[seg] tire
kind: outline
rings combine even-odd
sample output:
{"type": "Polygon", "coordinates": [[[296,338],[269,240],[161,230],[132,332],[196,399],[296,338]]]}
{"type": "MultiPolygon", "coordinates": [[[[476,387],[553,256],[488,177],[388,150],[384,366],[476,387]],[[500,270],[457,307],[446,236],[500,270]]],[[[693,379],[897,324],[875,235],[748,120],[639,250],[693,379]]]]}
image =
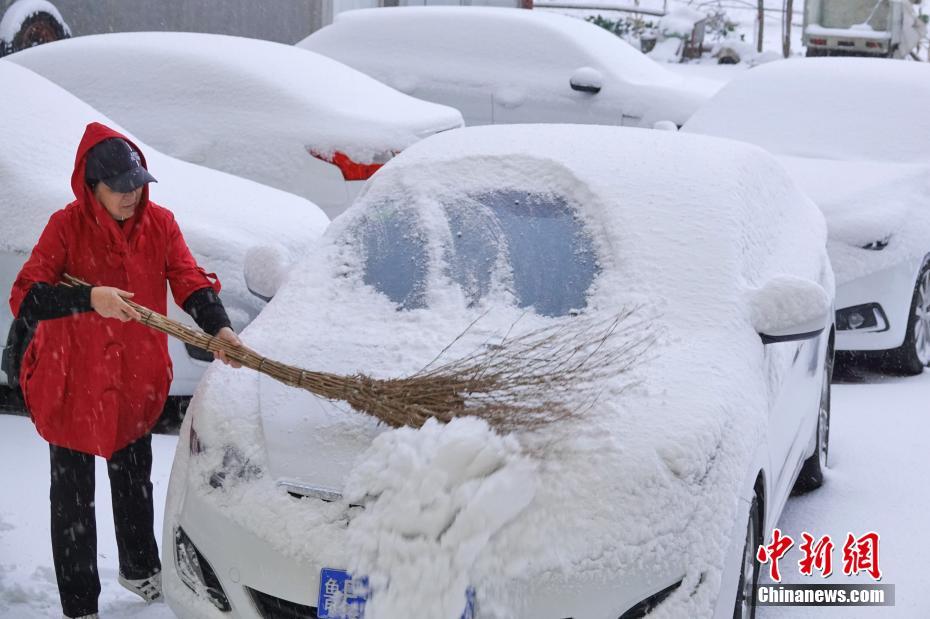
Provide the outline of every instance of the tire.
{"type": "Polygon", "coordinates": [[[833,371],[833,351],[829,349],[825,365],[824,378],[821,392],[816,433],[816,446],[813,454],[805,460],[794,486],[792,493],[797,494],[809,492],[822,486],[824,479],[824,472],[828,465],[831,403],[831,383],[833,371]]]}
{"type": "Polygon", "coordinates": [[[924,264],[919,273],[915,284],[905,338],[901,347],[887,352],[882,357],[882,369],[891,373],[906,375],[919,375],[930,362],[930,262],[924,264]]]}
{"type": "Polygon", "coordinates": [[[48,12],[39,12],[32,15],[25,20],[18,31],[14,36],[11,44],[10,51],[15,52],[38,45],[68,38],[64,25],[48,12]]]}
{"type": "Polygon", "coordinates": [[[747,526],[746,542],[744,549],[741,569],[733,615],[734,619],[754,619],[756,610],[756,594],[759,578],[759,564],[756,558],[756,550],[762,542],[761,533],[762,521],[758,499],[754,497],[750,508],[747,526]]]}

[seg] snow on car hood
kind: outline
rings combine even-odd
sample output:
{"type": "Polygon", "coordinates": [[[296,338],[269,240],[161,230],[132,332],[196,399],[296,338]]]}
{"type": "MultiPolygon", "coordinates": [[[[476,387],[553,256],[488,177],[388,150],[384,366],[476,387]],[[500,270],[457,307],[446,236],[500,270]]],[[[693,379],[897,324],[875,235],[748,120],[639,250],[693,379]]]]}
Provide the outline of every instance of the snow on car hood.
{"type": "MultiPolygon", "coordinates": [[[[824,220],[768,154],[750,146],[672,133],[604,128],[519,125],[456,130],[417,144],[381,169],[352,208],[339,218],[243,336],[245,343],[275,359],[311,370],[390,377],[410,375],[420,369],[480,318],[443,356],[452,359],[498,337],[594,316],[612,316],[623,306],[635,306],[640,332],[655,335],[655,343],[629,374],[605,382],[599,400],[579,418],[500,438],[476,419],[391,431],[361,413],[219,367],[209,369],[189,410],[200,438],[206,445],[236,444],[266,472],[263,480],[206,493],[231,518],[258,532],[273,546],[312,565],[342,566],[369,575],[376,590],[388,575],[398,587],[380,600],[382,616],[443,616],[462,603],[466,583],[476,586],[482,608],[515,607],[509,593],[566,573],[588,581],[616,578],[645,564],[685,583],[662,611],[676,616],[706,616],[716,599],[740,487],[768,417],[768,396],[783,378],[764,373],[761,340],[751,325],[746,293],[778,274],[819,281],[826,264],[824,220]],[[441,268],[430,272],[427,308],[404,310],[361,280],[357,247],[348,240],[368,208],[391,196],[417,210],[427,238],[439,233],[445,217],[435,204],[446,194],[502,186],[551,191],[571,198],[599,250],[601,270],[588,292],[586,311],[579,317],[542,317],[493,296],[471,308],[441,268]],[[340,502],[296,501],[274,485],[283,477],[339,489],[345,495],[340,502]]],[[[219,464],[220,454],[202,458],[204,470],[219,464]]]]}
{"type": "Polygon", "coordinates": [[[274,244],[296,259],[315,243],[329,222],[318,206],[302,198],[246,180],[168,157],[139,141],[136,137],[69,93],[32,72],[5,60],[0,62],[0,79],[6,86],[0,93],[0,126],[6,147],[0,151],[0,173],[3,179],[3,190],[0,194],[0,216],[4,222],[0,236],[0,250],[28,254],[51,214],[74,200],[70,185],[76,147],[88,122],[99,121],[132,138],[144,152],[150,169],[159,182],[150,186],[150,199],[174,212],[186,240],[201,266],[218,274],[223,285],[223,298],[234,307],[231,317],[239,328],[256,315],[263,303],[247,291],[243,273],[246,250],[256,245],[274,244]]]}
{"type": "Polygon", "coordinates": [[[244,99],[249,105],[233,106],[219,117],[202,119],[198,134],[219,139],[232,130],[230,123],[243,123],[271,133],[284,133],[326,155],[338,150],[358,161],[371,161],[374,155],[400,150],[435,132],[462,126],[462,117],[456,110],[410,97],[330,58],[292,46],[266,41],[213,34],[170,32],[132,33],[83,36],[31,49],[9,59],[39,73],[89,101],[97,100],[100,109],[118,111],[133,119],[151,143],[173,134],[171,127],[178,113],[196,113],[199,100],[201,109],[216,110],[218,93],[227,100],[244,99]],[[123,79],[123,88],[108,88],[109,76],[100,74],[99,65],[112,62],[114,55],[122,63],[146,68],[128,90],[123,79]],[[197,76],[196,86],[173,94],[171,84],[191,84],[190,75],[197,76]],[[138,110],[138,101],[158,102],[159,109],[138,110]],[[102,91],[108,93],[105,98],[97,96],[102,91]],[[272,115],[266,119],[259,110],[272,115]],[[159,131],[159,122],[168,126],[159,131]]]}
{"type": "Polygon", "coordinates": [[[839,284],[903,262],[921,258],[930,251],[930,212],[925,203],[930,191],[930,166],[923,164],[906,164],[859,161],[841,161],[794,157],[778,157],[781,162],[801,187],[821,209],[827,219],[831,260],[839,284]],[[887,247],[879,251],[863,249],[868,244],[887,241],[887,247]]]}

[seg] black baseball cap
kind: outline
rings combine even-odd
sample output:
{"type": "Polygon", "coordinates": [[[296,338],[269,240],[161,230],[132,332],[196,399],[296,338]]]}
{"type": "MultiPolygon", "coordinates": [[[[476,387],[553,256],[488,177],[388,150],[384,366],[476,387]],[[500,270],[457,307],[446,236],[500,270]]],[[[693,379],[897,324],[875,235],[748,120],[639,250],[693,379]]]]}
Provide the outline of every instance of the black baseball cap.
{"type": "Polygon", "coordinates": [[[128,193],[150,182],[157,182],[155,178],[149,173],[143,165],[140,156],[126,140],[119,138],[109,138],[98,143],[88,151],[85,168],[85,180],[92,185],[101,181],[114,191],[122,193],[128,193]]]}

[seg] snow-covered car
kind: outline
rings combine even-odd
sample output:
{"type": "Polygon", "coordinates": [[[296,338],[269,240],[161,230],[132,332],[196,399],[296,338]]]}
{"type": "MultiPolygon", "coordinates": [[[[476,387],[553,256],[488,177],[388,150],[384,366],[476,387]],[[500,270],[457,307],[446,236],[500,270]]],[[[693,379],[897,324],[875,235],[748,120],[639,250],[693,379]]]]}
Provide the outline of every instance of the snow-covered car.
{"type": "Polygon", "coordinates": [[[485,7],[404,7],[394,10],[365,9],[339,13],[334,22],[298,43],[299,47],[331,57],[410,95],[460,109],[467,125],[554,122],[652,127],[656,121],[672,121],[680,126],[720,85],[712,81],[675,75],[606,30],[579,19],[545,12],[485,7]]]}
{"type": "Polygon", "coordinates": [[[458,111],[404,95],[353,69],[318,54],[307,54],[289,45],[223,35],[168,33],[123,33],[78,37],[14,54],[9,59],[48,78],[122,124],[151,145],[168,155],[247,178],[305,197],[320,206],[331,219],[344,211],[362,185],[384,162],[424,136],[463,125],[458,111]]]}
{"type": "Polygon", "coordinates": [[[732,82],[687,122],[682,131],[730,138],[756,144],[774,153],[826,216],[829,230],[828,247],[837,280],[837,350],[878,359],[890,372],[919,373],[930,363],[930,210],[926,205],[930,189],[930,120],[922,95],[930,95],[930,67],[923,64],[855,58],[825,58],[782,61],[759,67],[732,82]]]}
{"type": "Polygon", "coordinates": [[[752,145],[670,132],[574,125],[516,125],[460,129],[419,142],[387,164],[288,279],[242,337],[255,350],[304,369],[387,378],[409,375],[540,329],[558,332],[632,313],[620,325],[627,335],[604,343],[611,352],[642,336],[653,343],[621,373],[608,364],[595,401],[568,394],[577,416],[502,436],[474,416],[393,431],[365,414],[253,373],[214,367],[204,376],[181,430],[166,503],[163,547],[164,591],[172,610],[183,617],[333,617],[351,573],[369,578],[368,617],[457,617],[474,591],[479,617],[637,618],[658,603],[666,617],[751,616],[758,573],[754,550],[777,521],[792,488],[820,486],[827,453],[833,332],[832,282],[823,216],[770,155],[752,145]]]}
{"type": "Polygon", "coordinates": [[[70,37],[72,32],[55,5],[46,0],[0,0],[0,56],[26,49],[38,45],[70,37]]]}
{"type": "MultiPolygon", "coordinates": [[[[246,256],[251,250],[260,264],[263,255],[277,255],[284,261],[301,255],[317,242],[329,221],[320,209],[305,199],[234,176],[176,160],[132,137],[146,156],[149,168],[159,181],[149,186],[152,200],[169,208],[175,215],[188,244],[200,265],[218,275],[223,286],[221,295],[235,329],[243,329],[266,303],[248,290],[245,280],[246,256]]],[[[51,215],[75,199],[70,183],[77,147],[88,123],[101,122],[127,135],[131,135],[90,106],[44,78],[5,59],[0,61],[0,133],[3,137],[0,162],[0,289],[8,295],[16,276],[51,215]]],[[[169,343],[174,375],[170,392],[171,396],[190,396],[211,358],[210,354],[172,339],[169,343]]],[[[13,317],[6,301],[0,309],[0,336],[5,349],[13,317]]],[[[193,321],[171,301],[168,314],[193,326],[193,321]]],[[[1,376],[5,385],[9,378],[4,372],[1,376]]]]}

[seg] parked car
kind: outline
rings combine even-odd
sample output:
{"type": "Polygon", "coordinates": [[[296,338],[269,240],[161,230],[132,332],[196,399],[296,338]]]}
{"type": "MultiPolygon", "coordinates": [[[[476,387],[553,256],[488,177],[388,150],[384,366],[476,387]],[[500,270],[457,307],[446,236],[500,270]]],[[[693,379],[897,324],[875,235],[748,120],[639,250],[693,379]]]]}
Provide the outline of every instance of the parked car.
{"type": "MultiPolygon", "coordinates": [[[[459,129],[417,143],[387,164],[288,279],[243,337],[255,350],[303,368],[342,374],[361,372],[380,378],[404,376],[540,329],[560,330],[612,320],[627,307],[636,323],[621,322],[621,332],[655,341],[645,354],[594,386],[602,395],[567,419],[502,437],[474,417],[393,430],[365,414],[253,373],[209,369],[183,423],[168,492],[163,539],[164,588],[168,603],[179,616],[292,617],[338,616],[331,603],[358,575],[368,577],[371,603],[396,604],[378,616],[454,616],[473,590],[479,607],[518,617],[637,618],[658,603],[672,616],[751,617],[759,566],[753,556],[764,535],[775,525],[792,489],[820,486],[828,450],[833,285],[822,215],[769,154],[749,145],[666,132],[572,125],[516,125],[459,129]]],[[[605,343],[613,351],[629,343],[625,336],[605,343]]]]}
{"type": "Polygon", "coordinates": [[[395,91],[354,70],[323,56],[305,53],[287,45],[228,36],[186,33],[124,33],[73,38],[12,55],[9,59],[48,78],[122,124],[157,149],[178,158],[237,175],[305,197],[322,207],[331,219],[343,211],[363,184],[385,161],[424,136],[463,125],[461,115],[453,109],[418,100],[395,91]],[[113,76],[119,76],[119,88],[112,88],[113,76]]]}
{"type": "MultiPolygon", "coordinates": [[[[301,255],[316,243],[329,221],[319,208],[302,198],[223,173],[173,159],[133,137],[144,153],[150,169],[159,182],[149,186],[152,200],[169,208],[175,215],[192,252],[201,266],[218,274],[222,284],[221,295],[235,329],[243,329],[266,303],[248,291],[245,280],[246,255],[251,249],[259,256],[270,253],[285,259],[301,255]]],[[[70,185],[76,150],[88,122],[102,122],[127,135],[131,134],[85,103],[40,76],[4,59],[0,63],[0,133],[3,137],[3,147],[0,151],[0,254],[0,288],[8,298],[14,280],[51,215],[75,199],[70,185]]],[[[169,339],[174,378],[169,392],[173,396],[190,396],[212,356],[208,353],[169,339]]],[[[6,355],[7,336],[13,320],[8,303],[0,307],[0,334],[6,355]]],[[[194,327],[194,322],[170,301],[168,313],[194,327]]],[[[0,377],[5,385],[10,378],[4,373],[0,377]]]]}
{"type": "Polygon", "coordinates": [[[46,0],[0,0],[0,56],[71,36],[71,30],[55,6],[46,0]]]}
{"type": "Polygon", "coordinates": [[[370,9],[340,13],[334,22],[307,37],[297,46],[334,58],[410,95],[460,109],[468,125],[539,122],[559,122],[652,127],[656,121],[668,120],[680,125],[721,85],[708,81],[675,75],[639,52],[618,37],[593,24],[559,14],[501,8],[471,7],[413,7],[388,10],[370,9]]]}
{"type": "Polygon", "coordinates": [[[756,68],[732,82],[685,124],[683,131],[725,137],[757,144],[776,154],[801,186],[823,210],[829,226],[829,250],[837,279],[837,351],[855,351],[859,356],[876,357],[890,371],[919,374],[930,361],[930,214],[925,203],[930,190],[930,145],[925,138],[930,128],[922,94],[930,95],[930,67],[917,63],[888,63],[876,59],[828,58],[781,61],[756,68]]]}

